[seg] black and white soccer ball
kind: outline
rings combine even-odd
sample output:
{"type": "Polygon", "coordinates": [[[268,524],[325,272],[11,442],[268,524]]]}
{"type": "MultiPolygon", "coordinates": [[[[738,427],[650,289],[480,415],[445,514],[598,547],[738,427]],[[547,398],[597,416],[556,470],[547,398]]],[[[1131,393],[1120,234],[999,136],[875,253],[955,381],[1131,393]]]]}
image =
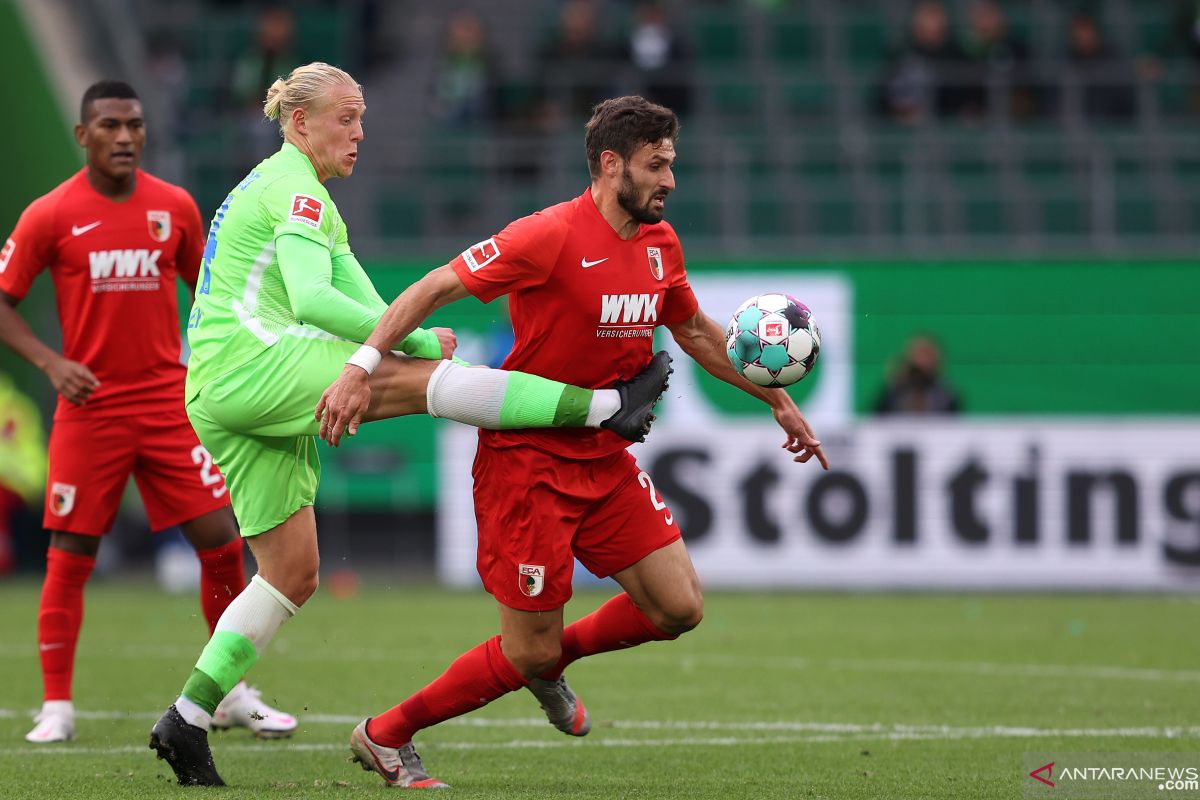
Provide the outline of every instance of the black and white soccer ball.
{"type": "Polygon", "coordinates": [[[796,383],[809,373],[817,360],[821,343],[819,330],[808,307],[791,296],[780,293],[768,293],[749,298],[737,309],[726,331],[728,356],[735,369],[750,382],[765,387],[782,387],[796,383]]]}

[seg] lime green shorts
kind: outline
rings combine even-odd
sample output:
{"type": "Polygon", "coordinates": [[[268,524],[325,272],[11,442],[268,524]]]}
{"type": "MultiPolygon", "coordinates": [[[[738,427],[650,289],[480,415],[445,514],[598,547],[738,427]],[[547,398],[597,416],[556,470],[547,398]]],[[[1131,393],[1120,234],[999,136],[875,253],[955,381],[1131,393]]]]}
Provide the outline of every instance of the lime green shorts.
{"type": "Polygon", "coordinates": [[[313,505],[321,475],[316,436],[320,427],[313,414],[323,392],[341,374],[345,361],[360,346],[350,341],[283,336],[276,344],[248,362],[207,384],[187,402],[187,414],[198,436],[224,474],[243,538],[278,527],[300,508],[313,505]]]}

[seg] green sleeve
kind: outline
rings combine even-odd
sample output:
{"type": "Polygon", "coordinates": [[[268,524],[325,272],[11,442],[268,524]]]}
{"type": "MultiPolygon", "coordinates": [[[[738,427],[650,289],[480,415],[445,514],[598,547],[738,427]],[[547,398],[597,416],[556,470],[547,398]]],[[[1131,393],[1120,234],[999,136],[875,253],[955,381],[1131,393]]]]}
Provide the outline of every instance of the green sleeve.
{"type": "Polygon", "coordinates": [[[353,341],[364,342],[383,315],[335,288],[332,283],[333,266],[328,248],[315,242],[311,238],[289,234],[276,238],[276,254],[293,313],[300,319],[336,336],[353,341]]]}
{"type": "MultiPolygon", "coordinates": [[[[366,307],[375,311],[381,317],[389,305],[381,298],[367,274],[352,253],[348,252],[332,257],[332,287],[366,307]]],[[[395,347],[408,355],[420,358],[437,360],[441,358],[441,346],[434,332],[422,328],[416,328],[395,347]]]]}
{"type": "Polygon", "coordinates": [[[332,287],[382,316],[388,305],[378,293],[370,279],[351,252],[332,256],[332,287]]]}

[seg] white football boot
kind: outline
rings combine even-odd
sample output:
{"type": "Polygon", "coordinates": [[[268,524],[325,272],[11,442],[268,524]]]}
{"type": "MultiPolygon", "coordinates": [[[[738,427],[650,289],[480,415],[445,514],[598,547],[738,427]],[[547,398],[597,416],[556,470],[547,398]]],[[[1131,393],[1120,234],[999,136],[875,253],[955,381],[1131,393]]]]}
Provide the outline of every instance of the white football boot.
{"type": "Polygon", "coordinates": [[[25,736],[25,740],[32,743],[48,743],[69,741],[74,739],[75,729],[75,710],[72,701],[45,701],[41,711],[34,717],[36,724],[34,729],[25,736]]]}
{"type": "Polygon", "coordinates": [[[212,729],[217,730],[227,730],[237,726],[248,728],[259,738],[283,738],[291,736],[296,730],[298,723],[295,717],[272,707],[263,702],[261,698],[261,691],[254,687],[247,686],[244,680],[235,685],[217,707],[212,717],[212,729]]]}
{"type": "Polygon", "coordinates": [[[428,775],[411,741],[398,749],[379,745],[369,738],[366,731],[367,725],[370,720],[366,719],[359,723],[353,731],[350,739],[351,761],[359,763],[364,771],[374,771],[383,777],[387,787],[415,789],[436,789],[449,788],[447,784],[428,775]]]}

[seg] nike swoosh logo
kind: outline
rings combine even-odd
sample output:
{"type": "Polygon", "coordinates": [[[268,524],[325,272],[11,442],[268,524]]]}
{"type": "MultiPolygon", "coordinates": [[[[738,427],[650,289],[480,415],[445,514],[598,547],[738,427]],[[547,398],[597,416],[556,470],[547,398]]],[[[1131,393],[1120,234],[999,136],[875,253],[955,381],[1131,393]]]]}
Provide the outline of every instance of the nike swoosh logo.
{"type": "Polygon", "coordinates": [[[39,651],[43,652],[62,648],[66,646],[66,643],[39,643],[39,651]]]}
{"type": "Polygon", "coordinates": [[[97,227],[102,224],[102,221],[97,221],[90,224],[82,226],[72,226],[72,236],[79,236],[97,227]]]}
{"type": "Polygon", "coordinates": [[[585,269],[595,266],[608,260],[608,257],[593,261],[589,261],[585,258],[581,259],[581,267],[585,269]]]}
{"type": "MultiPolygon", "coordinates": [[[[395,767],[390,770],[385,767],[380,760],[369,743],[363,736],[357,736],[363,744],[377,767],[380,774],[391,784],[398,780],[400,776],[400,767],[395,767]]],[[[356,730],[355,735],[358,735],[356,730]]]]}

